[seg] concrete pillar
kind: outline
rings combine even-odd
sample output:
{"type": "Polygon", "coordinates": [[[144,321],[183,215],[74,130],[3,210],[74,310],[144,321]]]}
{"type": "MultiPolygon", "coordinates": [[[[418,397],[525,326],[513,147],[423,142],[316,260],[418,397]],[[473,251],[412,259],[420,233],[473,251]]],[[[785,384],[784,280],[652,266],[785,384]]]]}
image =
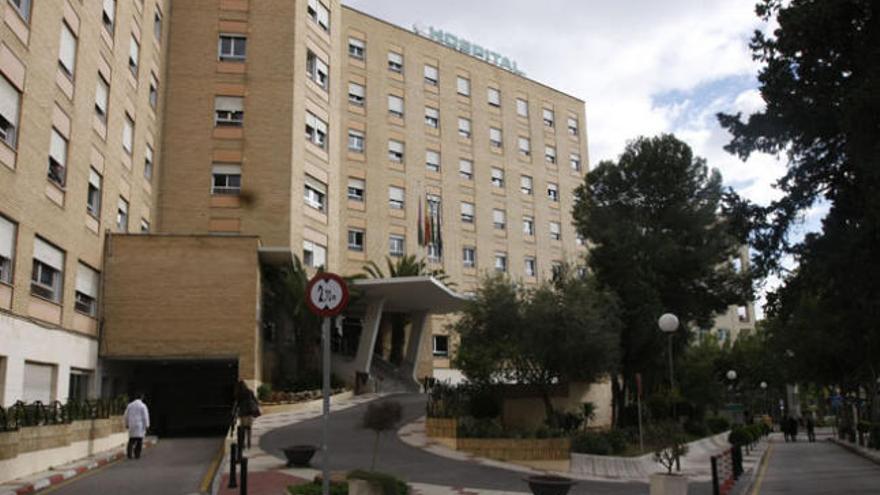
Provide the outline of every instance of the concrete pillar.
{"type": "Polygon", "coordinates": [[[385,299],[377,299],[369,302],[366,309],[362,323],[362,328],[355,360],[356,370],[365,373],[369,373],[373,352],[380,326],[385,299]]]}
{"type": "Polygon", "coordinates": [[[415,312],[410,314],[411,327],[410,334],[404,358],[404,362],[412,367],[412,377],[418,383],[417,371],[418,367],[418,361],[420,356],[421,344],[425,327],[427,326],[428,314],[424,312],[415,312]]]}

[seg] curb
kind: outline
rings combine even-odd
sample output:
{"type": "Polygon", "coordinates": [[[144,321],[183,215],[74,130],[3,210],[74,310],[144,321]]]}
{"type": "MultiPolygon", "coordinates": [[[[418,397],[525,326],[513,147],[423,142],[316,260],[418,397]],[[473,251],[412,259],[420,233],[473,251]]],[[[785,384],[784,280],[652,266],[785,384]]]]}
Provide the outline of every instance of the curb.
{"type": "MultiPolygon", "coordinates": [[[[755,465],[744,472],[739,481],[745,483],[739,486],[742,488],[736,488],[733,493],[740,495],[745,495],[751,493],[758,475],[764,467],[767,460],[767,456],[772,445],[768,439],[758,461],[755,465]]],[[[737,483],[738,486],[741,483],[737,483]]]]}
{"type": "Polygon", "coordinates": [[[827,440],[873,463],[880,465],[880,452],[876,453],[869,451],[866,449],[842,440],[832,437],[827,440]]]}
{"type": "MultiPolygon", "coordinates": [[[[67,464],[80,464],[75,467],[57,470],[53,469],[29,477],[25,480],[17,481],[13,480],[0,485],[0,495],[26,495],[39,492],[113,463],[125,458],[126,454],[124,448],[120,450],[114,450],[89,458],[88,462],[84,459],[67,464]]],[[[144,440],[144,448],[151,447],[157,443],[157,439],[153,437],[144,440]]]]}

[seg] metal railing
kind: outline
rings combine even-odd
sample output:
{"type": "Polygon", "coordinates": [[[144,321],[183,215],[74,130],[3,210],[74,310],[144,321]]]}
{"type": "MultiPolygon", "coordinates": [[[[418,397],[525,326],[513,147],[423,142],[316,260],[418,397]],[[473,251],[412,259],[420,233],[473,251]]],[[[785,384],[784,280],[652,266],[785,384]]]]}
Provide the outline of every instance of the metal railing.
{"type": "Polygon", "coordinates": [[[104,419],[114,415],[120,415],[124,413],[128,401],[124,396],[113,399],[100,399],[80,401],[69,401],[65,404],[57,400],[47,404],[40,401],[29,403],[18,401],[13,405],[6,408],[0,407],[0,431],[14,431],[24,427],[64,424],[77,420],[104,419]]]}

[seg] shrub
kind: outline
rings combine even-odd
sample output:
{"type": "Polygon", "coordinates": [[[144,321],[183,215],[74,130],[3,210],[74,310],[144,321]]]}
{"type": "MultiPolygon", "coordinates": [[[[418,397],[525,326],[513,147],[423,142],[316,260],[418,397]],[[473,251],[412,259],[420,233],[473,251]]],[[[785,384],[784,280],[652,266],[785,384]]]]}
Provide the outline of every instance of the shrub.
{"type": "Polygon", "coordinates": [[[393,429],[402,418],[402,407],[399,402],[392,400],[386,400],[376,403],[370,403],[367,407],[362,418],[362,427],[372,430],[376,433],[371,470],[375,469],[375,465],[378,452],[379,442],[381,432],[393,429]]]}
{"type": "Polygon", "coordinates": [[[364,480],[382,487],[383,495],[407,495],[409,491],[407,484],[403,481],[389,474],[371,471],[356,470],[349,473],[347,477],[350,480],[355,479],[360,480],[364,480]]]}
{"type": "Polygon", "coordinates": [[[502,412],[502,399],[497,391],[490,387],[486,386],[472,388],[469,392],[468,409],[469,414],[475,418],[480,419],[495,418],[500,416],[502,412]]]}
{"type": "Polygon", "coordinates": [[[705,422],[691,418],[686,421],[683,426],[684,430],[687,434],[692,435],[698,437],[704,437],[708,435],[709,429],[705,422]]]}
{"type": "Polygon", "coordinates": [[[272,387],[268,384],[264,383],[259,386],[257,390],[257,396],[260,401],[268,401],[270,397],[272,392],[272,387]]]}
{"type": "Polygon", "coordinates": [[[728,441],[731,445],[738,446],[744,446],[751,443],[751,438],[749,434],[746,429],[742,426],[735,426],[731,431],[728,437],[728,441]]]}
{"type": "Polygon", "coordinates": [[[706,419],[706,424],[708,428],[711,433],[716,434],[726,431],[730,428],[730,423],[726,418],[719,416],[714,416],[706,419]]]}
{"type": "Polygon", "coordinates": [[[654,460],[666,468],[670,475],[679,458],[688,452],[688,448],[682,428],[677,423],[669,422],[655,425],[654,432],[654,440],[656,447],[654,454],[654,460]]]}
{"type": "Polygon", "coordinates": [[[501,438],[505,436],[505,432],[501,422],[494,418],[489,418],[479,419],[465,416],[459,419],[458,424],[458,436],[465,438],[501,438]]]}
{"type": "MultiPolygon", "coordinates": [[[[288,492],[293,495],[322,495],[322,484],[318,482],[312,482],[298,485],[292,485],[287,488],[288,492]]],[[[348,483],[330,483],[330,495],[348,495],[348,483]]]]}
{"type": "Polygon", "coordinates": [[[601,455],[620,455],[626,450],[627,442],[627,434],[620,430],[611,430],[604,432],[583,432],[573,438],[571,450],[578,453],[601,455]]]}

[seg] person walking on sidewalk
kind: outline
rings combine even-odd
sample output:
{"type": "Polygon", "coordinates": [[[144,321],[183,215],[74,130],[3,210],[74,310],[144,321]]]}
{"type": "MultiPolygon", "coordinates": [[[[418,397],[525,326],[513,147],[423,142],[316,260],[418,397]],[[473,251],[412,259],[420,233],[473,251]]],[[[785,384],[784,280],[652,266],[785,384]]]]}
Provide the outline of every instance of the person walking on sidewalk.
{"type": "Polygon", "coordinates": [[[144,395],[139,392],[132,401],[128,405],[124,414],[124,423],[129,433],[129,438],[126,450],[126,454],[128,459],[134,458],[139,459],[142,451],[144,437],[150,425],[149,410],[143,401],[144,395]]]}
{"type": "MultiPolygon", "coordinates": [[[[258,402],[253,391],[247,385],[242,379],[238,383],[236,393],[236,409],[239,420],[239,427],[242,428],[245,434],[247,448],[251,447],[251,432],[254,419],[261,415],[258,402]]],[[[241,448],[245,448],[242,444],[241,448]]]]}
{"type": "Polygon", "coordinates": [[[811,415],[806,418],[806,429],[809,442],[815,442],[815,421],[811,415]]]}

